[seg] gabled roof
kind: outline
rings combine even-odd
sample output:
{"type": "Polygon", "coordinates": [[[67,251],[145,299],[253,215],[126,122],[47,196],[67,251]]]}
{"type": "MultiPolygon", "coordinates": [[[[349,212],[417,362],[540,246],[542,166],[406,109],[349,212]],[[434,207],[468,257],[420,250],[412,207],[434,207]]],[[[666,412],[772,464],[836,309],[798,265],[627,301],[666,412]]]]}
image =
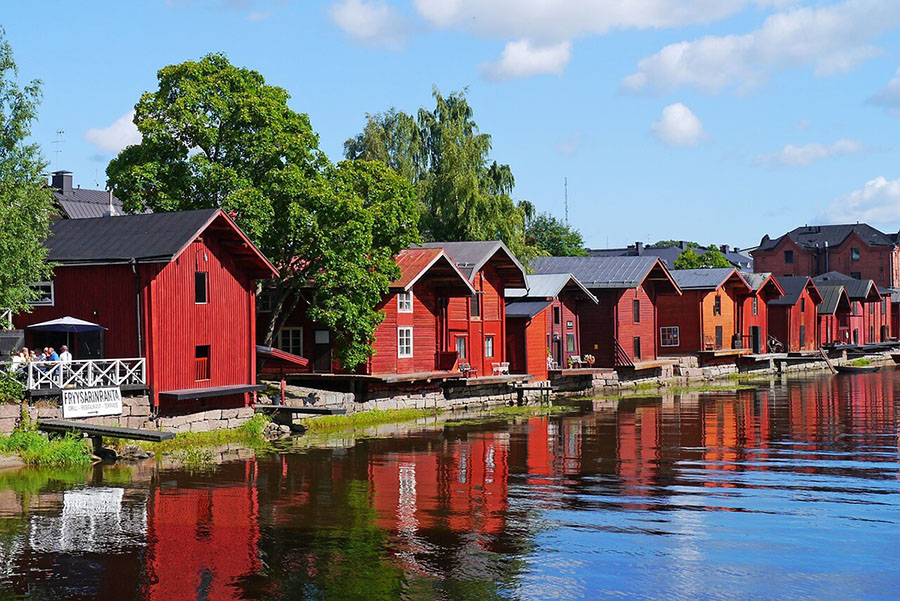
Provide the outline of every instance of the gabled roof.
{"type": "Polygon", "coordinates": [[[813,302],[817,304],[822,302],[822,296],[812,279],[806,276],[776,276],[777,281],[785,293],[781,298],[770,301],[769,305],[791,306],[796,304],[799,300],[804,289],[808,289],[813,302]]]}
{"type": "Polygon", "coordinates": [[[139,263],[171,262],[193,241],[205,231],[212,228],[228,232],[240,241],[229,250],[253,266],[254,277],[265,278],[277,273],[272,265],[224,212],[219,209],[203,209],[191,211],[129,215],[84,219],[63,219],[51,224],[51,235],[45,243],[48,248],[48,261],[65,265],[123,263],[133,260],[139,263]]]}
{"type": "MultiPolygon", "coordinates": [[[[65,193],[61,189],[51,188],[56,202],[67,219],[79,219],[103,217],[109,212],[110,194],[107,190],[94,190],[79,188],[73,188],[65,193]]],[[[113,215],[123,215],[124,211],[120,200],[112,196],[113,215]]]]}
{"type": "Polygon", "coordinates": [[[552,299],[557,297],[566,289],[579,292],[595,303],[600,302],[573,274],[536,274],[527,276],[528,289],[523,288],[507,289],[506,298],[552,299]]]}
{"type": "Polygon", "coordinates": [[[857,279],[842,273],[834,271],[831,271],[813,278],[817,284],[828,283],[835,285],[842,285],[845,289],[850,299],[856,301],[876,301],[880,300],[880,293],[874,281],[857,279]]]}
{"type": "Polygon", "coordinates": [[[833,315],[840,306],[843,306],[846,310],[850,311],[850,300],[844,287],[839,285],[826,285],[818,287],[824,300],[818,305],[817,309],[818,315],[833,315]]]}
{"type": "Polygon", "coordinates": [[[781,297],[786,293],[771,272],[754,273],[746,272],[739,272],[750,287],[754,293],[758,293],[767,287],[774,297],[781,297]]]}
{"type": "Polygon", "coordinates": [[[403,250],[395,257],[395,261],[401,270],[401,277],[390,284],[390,289],[407,291],[427,273],[432,272],[434,277],[439,278],[441,283],[447,287],[456,289],[462,294],[475,294],[475,290],[464,275],[444,251],[438,248],[413,248],[403,250]]]}
{"type": "Polygon", "coordinates": [[[770,239],[768,235],[764,236],[757,250],[766,251],[774,249],[782,240],[786,236],[798,246],[807,249],[824,248],[826,242],[829,247],[839,246],[853,232],[869,246],[894,246],[897,242],[897,236],[886,234],[864,223],[851,224],[806,226],[798,227],[778,238],[770,239]]]}
{"type": "Polygon", "coordinates": [[[751,288],[741,275],[735,268],[709,268],[702,269],[673,270],[671,274],[675,281],[682,290],[713,290],[720,287],[730,280],[734,280],[740,285],[746,288],[749,293],[751,288]]]}
{"type": "Polygon", "coordinates": [[[662,283],[680,295],[680,289],[659,258],[650,256],[626,257],[589,257],[538,257],[532,263],[532,267],[536,274],[570,274],[577,278],[588,289],[627,289],[636,288],[649,280],[662,283]]]}
{"type": "Polygon", "coordinates": [[[538,314],[552,304],[552,300],[529,300],[511,299],[506,302],[506,311],[505,313],[507,318],[531,318],[538,314]]]}
{"type": "Polygon", "coordinates": [[[525,281],[526,273],[524,268],[505,244],[501,241],[491,241],[434,242],[422,244],[423,248],[442,248],[456,264],[469,281],[473,281],[477,273],[490,261],[497,255],[501,256],[497,269],[506,280],[508,287],[526,286],[525,281]]]}

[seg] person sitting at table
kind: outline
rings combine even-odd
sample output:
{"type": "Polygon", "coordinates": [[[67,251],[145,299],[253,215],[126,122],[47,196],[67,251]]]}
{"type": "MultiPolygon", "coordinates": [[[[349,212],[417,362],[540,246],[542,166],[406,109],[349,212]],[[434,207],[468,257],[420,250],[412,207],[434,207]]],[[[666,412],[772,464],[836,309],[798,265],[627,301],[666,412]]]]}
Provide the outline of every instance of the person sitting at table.
{"type": "Polygon", "coordinates": [[[52,347],[48,347],[45,352],[46,360],[54,362],[60,362],[60,357],[52,347]]]}
{"type": "Polygon", "coordinates": [[[73,358],[66,345],[60,347],[59,360],[62,362],[71,362],[73,358]]]}

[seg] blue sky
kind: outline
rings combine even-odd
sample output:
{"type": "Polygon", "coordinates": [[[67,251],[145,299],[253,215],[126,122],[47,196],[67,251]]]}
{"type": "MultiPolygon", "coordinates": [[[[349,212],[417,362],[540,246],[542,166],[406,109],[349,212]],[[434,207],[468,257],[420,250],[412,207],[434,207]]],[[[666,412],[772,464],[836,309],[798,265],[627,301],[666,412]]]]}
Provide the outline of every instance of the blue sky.
{"type": "Polygon", "coordinates": [[[42,78],[44,99],[33,134],[54,170],[56,130],[65,130],[58,167],[74,171],[76,185],[103,186],[108,159],[136,136],[127,116],[142,92],[154,89],[158,68],[221,50],[235,64],[259,70],[268,82],[288,89],[293,109],[308,113],[323,148],[334,161],[341,158],[343,141],[361,130],[366,114],[395,106],[408,112],[429,105],[432,84],[447,92],[467,87],[480,128],[493,136],[493,158],[511,165],[517,181],[515,198],[532,200],[541,209],[563,216],[563,178],[568,178],[570,220],[595,248],[674,237],[752,247],[765,234],[777,235],[804,223],[866,221],[892,232],[900,228],[900,74],[900,3],[895,0],[634,0],[619,3],[584,0],[150,0],[138,2],[9,2],[0,18],[19,65],[21,79],[42,78]]]}

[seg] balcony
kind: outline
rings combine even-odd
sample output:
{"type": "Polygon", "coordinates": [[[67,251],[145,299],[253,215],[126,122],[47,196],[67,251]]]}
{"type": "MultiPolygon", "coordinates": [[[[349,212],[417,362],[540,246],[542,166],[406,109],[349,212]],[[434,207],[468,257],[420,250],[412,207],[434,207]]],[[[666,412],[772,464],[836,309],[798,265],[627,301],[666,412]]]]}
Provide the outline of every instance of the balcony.
{"type": "Polygon", "coordinates": [[[25,363],[3,363],[2,368],[12,373],[21,374],[27,393],[31,396],[41,396],[57,394],[63,389],[117,387],[123,390],[143,390],[147,389],[146,362],[145,358],[82,360],[67,362],[38,361],[25,363]]]}

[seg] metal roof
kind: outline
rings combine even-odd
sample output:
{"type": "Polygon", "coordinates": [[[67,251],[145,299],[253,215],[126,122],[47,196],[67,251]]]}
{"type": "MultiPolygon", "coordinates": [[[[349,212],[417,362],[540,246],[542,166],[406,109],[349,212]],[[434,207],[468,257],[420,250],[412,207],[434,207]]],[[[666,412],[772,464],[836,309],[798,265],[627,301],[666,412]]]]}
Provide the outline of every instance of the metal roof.
{"type": "Polygon", "coordinates": [[[521,288],[507,289],[506,298],[520,298],[545,299],[558,297],[567,286],[575,286],[586,296],[594,302],[598,302],[595,296],[572,274],[536,274],[527,276],[527,289],[521,288]]]}
{"type": "Polygon", "coordinates": [[[422,244],[423,248],[442,248],[471,282],[476,273],[499,252],[503,253],[511,263],[514,271],[518,271],[521,276],[521,284],[525,284],[526,271],[516,257],[502,241],[494,241],[429,242],[422,244]]]}
{"type": "Polygon", "coordinates": [[[734,268],[711,268],[709,269],[700,269],[672,270],[671,275],[681,289],[684,290],[714,289],[720,286],[733,275],[737,273],[734,268]]]}
{"type": "MultiPolygon", "coordinates": [[[[102,217],[107,215],[109,211],[109,192],[105,190],[96,190],[77,188],[73,188],[68,192],[64,193],[61,189],[52,189],[56,201],[66,218],[73,219],[80,219],[102,217]]],[[[120,200],[113,195],[112,200],[114,215],[123,215],[124,211],[120,200]]]]}
{"type": "Polygon", "coordinates": [[[818,305],[817,310],[818,314],[823,315],[833,315],[838,307],[842,297],[846,300],[848,307],[850,302],[844,287],[839,285],[826,285],[818,287],[823,297],[823,301],[818,305]]]}
{"type": "MultiPolygon", "coordinates": [[[[626,256],[657,256],[669,270],[673,269],[676,261],[686,249],[679,246],[654,246],[643,246],[639,251],[634,245],[626,248],[606,249],[588,249],[589,255],[603,257],[626,256]]],[[[737,251],[729,250],[721,253],[733,266],[739,269],[752,270],[754,262],[752,257],[737,251]]],[[[704,248],[691,248],[696,254],[702,256],[709,251],[704,248]]]]}
{"type": "Polygon", "coordinates": [[[831,271],[812,278],[817,284],[830,283],[833,285],[840,285],[844,287],[850,299],[855,300],[865,300],[871,296],[874,288],[874,294],[881,296],[873,280],[861,280],[836,271],[831,271]]]}
{"type": "Polygon", "coordinates": [[[785,292],[783,297],[769,301],[769,305],[792,305],[796,304],[805,288],[811,284],[816,291],[816,295],[821,299],[821,295],[811,278],[804,276],[776,276],[777,281],[785,292]]]}
{"type": "Polygon", "coordinates": [[[786,236],[802,248],[813,249],[817,247],[824,247],[826,243],[830,247],[839,246],[853,232],[870,246],[894,246],[897,242],[897,236],[886,234],[864,223],[856,224],[850,224],[806,226],[799,227],[777,238],[771,239],[766,234],[763,238],[757,250],[766,251],[774,249],[786,236]]]}
{"type": "Polygon", "coordinates": [[[552,300],[523,300],[513,299],[506,302],[506,318],[532,318],[552,304],[552,300]]]}
{"type": "Polygon", "coordinates": [[[655,266],[663,264],[657,257],[649,256],[623,257],[589,257],[538,257],[532,263],[532,267],[536,274],[571,274],[588,288],[607,288],[611,289],[634,288],[640,286],[655,266]]]}

